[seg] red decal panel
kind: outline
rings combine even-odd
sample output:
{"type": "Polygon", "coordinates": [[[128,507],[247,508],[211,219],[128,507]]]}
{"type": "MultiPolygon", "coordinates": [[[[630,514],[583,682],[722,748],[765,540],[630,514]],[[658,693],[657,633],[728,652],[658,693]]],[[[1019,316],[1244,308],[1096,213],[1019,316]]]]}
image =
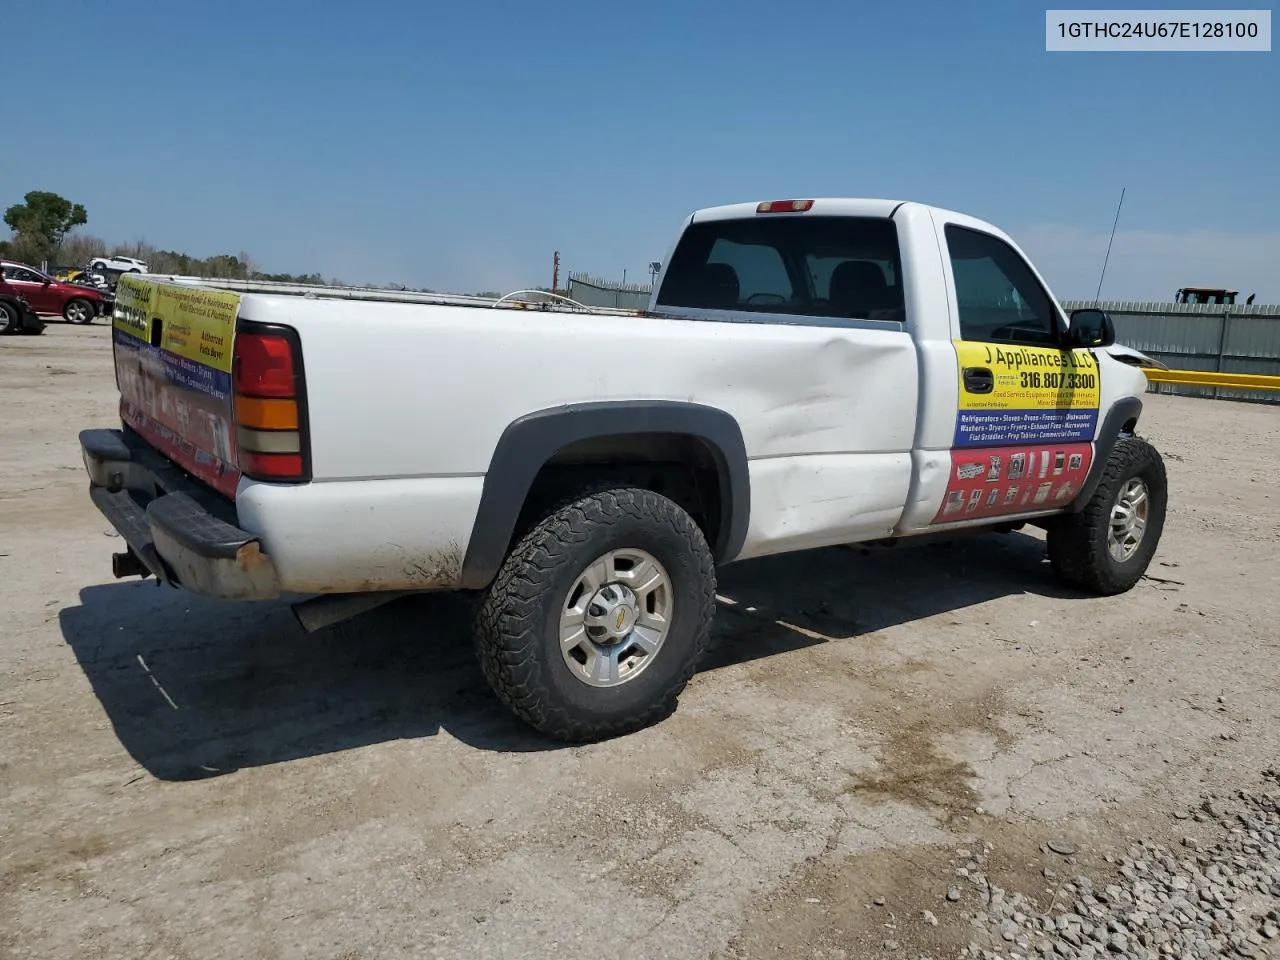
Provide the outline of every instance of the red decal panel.
{"type": "Polygon", "coordinates": [[[1089,442],[1020,448],[1014,447],[971,448],[951,451],[951,471],[942,504],[932,522],[943,523],[1062,508],[1075,499],[1082,487],[1091,464],[1093,452],[1089,442]]]}

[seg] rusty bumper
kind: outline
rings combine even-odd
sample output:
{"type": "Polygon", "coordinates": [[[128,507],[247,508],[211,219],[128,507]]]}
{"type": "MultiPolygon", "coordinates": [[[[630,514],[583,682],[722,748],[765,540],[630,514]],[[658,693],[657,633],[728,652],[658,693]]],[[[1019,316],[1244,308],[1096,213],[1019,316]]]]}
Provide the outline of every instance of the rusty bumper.
{"type": "Polygon", "coordinates": [[[256,535],[237,527],[234,504],[189,477],[131,432],[116,430],[85,430],[80,435],[83,458],[90,478],[90,497],[129,546],[129,556],[119,557],[113,567],[118,576],[137,574],[144,568],[161,582],[207,596],[228,599],[268,599],[280,595],[276,570],[256,535]]]}

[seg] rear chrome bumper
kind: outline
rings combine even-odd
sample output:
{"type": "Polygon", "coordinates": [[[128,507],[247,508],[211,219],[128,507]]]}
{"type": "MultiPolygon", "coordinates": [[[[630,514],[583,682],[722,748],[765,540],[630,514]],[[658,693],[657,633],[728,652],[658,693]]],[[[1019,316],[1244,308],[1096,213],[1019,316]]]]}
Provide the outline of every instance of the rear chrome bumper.
{"type": "MultiPolygon", "coordinates": [[[[161,582],[207,596],[225,599],[269,599],[280,595],[278,577],[270,557],[264,553],[258,537],[238,527],[234,504],[197,482],[128,430],[95,429],[82,431],[79,435],[84,463],[90,479],[90,498],[125,540],[134,558],[161,582]]],[[[137,564],[117,562],[114,569],[127,572],[137,564]]]]}

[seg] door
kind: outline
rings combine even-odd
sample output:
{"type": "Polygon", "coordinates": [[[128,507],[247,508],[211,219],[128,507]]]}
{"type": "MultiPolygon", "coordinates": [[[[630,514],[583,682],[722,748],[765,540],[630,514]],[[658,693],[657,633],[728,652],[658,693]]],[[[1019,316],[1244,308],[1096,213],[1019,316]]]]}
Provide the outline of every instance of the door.
{"type": "Polygon", "coordinates": [[[47,282],[48,278],[36,271],[26,267],[11,264],[5,266],[5,279],[26,298],[33,310],[39,313],[59,313],[61,307],[52,291],[52,285],[47,282]]]}
{"type": "Polygon", "coordinates": [[[1067,506],[1079,492],[1091,464],[1100,397],[1099,366],[1090,349],[1062,349],[1063,318],[1047,290],[1017,250],[997,236],[950,222],[943,232],[953,280],[959,336],[954,342],[958,372],[958,406],[947,489],[934,520],[935,524],[1054,510],[1067,506]]]}

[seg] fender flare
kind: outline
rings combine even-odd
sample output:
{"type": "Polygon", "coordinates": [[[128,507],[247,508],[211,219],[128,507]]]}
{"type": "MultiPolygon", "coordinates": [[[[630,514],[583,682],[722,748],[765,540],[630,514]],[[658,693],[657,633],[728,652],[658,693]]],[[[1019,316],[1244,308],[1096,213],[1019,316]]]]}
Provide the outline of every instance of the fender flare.
{"type": "Polygon", "coordinates": [[[461,587],[478,590],[490,584],[504,561],[525,500],[539,471],[558,451],[571,444],[598,437],[656,433],[689,436],[701,441],[714,461],[719,480],[721,511],[717,540],[711,547],[718,563],[734,560],[744,544],[750,515],[750,481],[746,451],[741,429],[732,415],[717,408],[690,402],[653,400],[630,400],[568,404],[527,414],[510,423],[499,438],[484,479],[482,495],[462,566],[461,587]]]}
{"type": "Polygon", "coordinates": [[[1135,422],[1140,418],[1143,408],[1142,401],[1136,397],[1125,397],[1115,402],[1107,413],[1096,438],[1094,458],[1088,475],[1079,493],[1064,512],[1071,514],[1080,513],[1088,504],[1097,488],[1112,451],[1126,423],[1135,422]]]}

